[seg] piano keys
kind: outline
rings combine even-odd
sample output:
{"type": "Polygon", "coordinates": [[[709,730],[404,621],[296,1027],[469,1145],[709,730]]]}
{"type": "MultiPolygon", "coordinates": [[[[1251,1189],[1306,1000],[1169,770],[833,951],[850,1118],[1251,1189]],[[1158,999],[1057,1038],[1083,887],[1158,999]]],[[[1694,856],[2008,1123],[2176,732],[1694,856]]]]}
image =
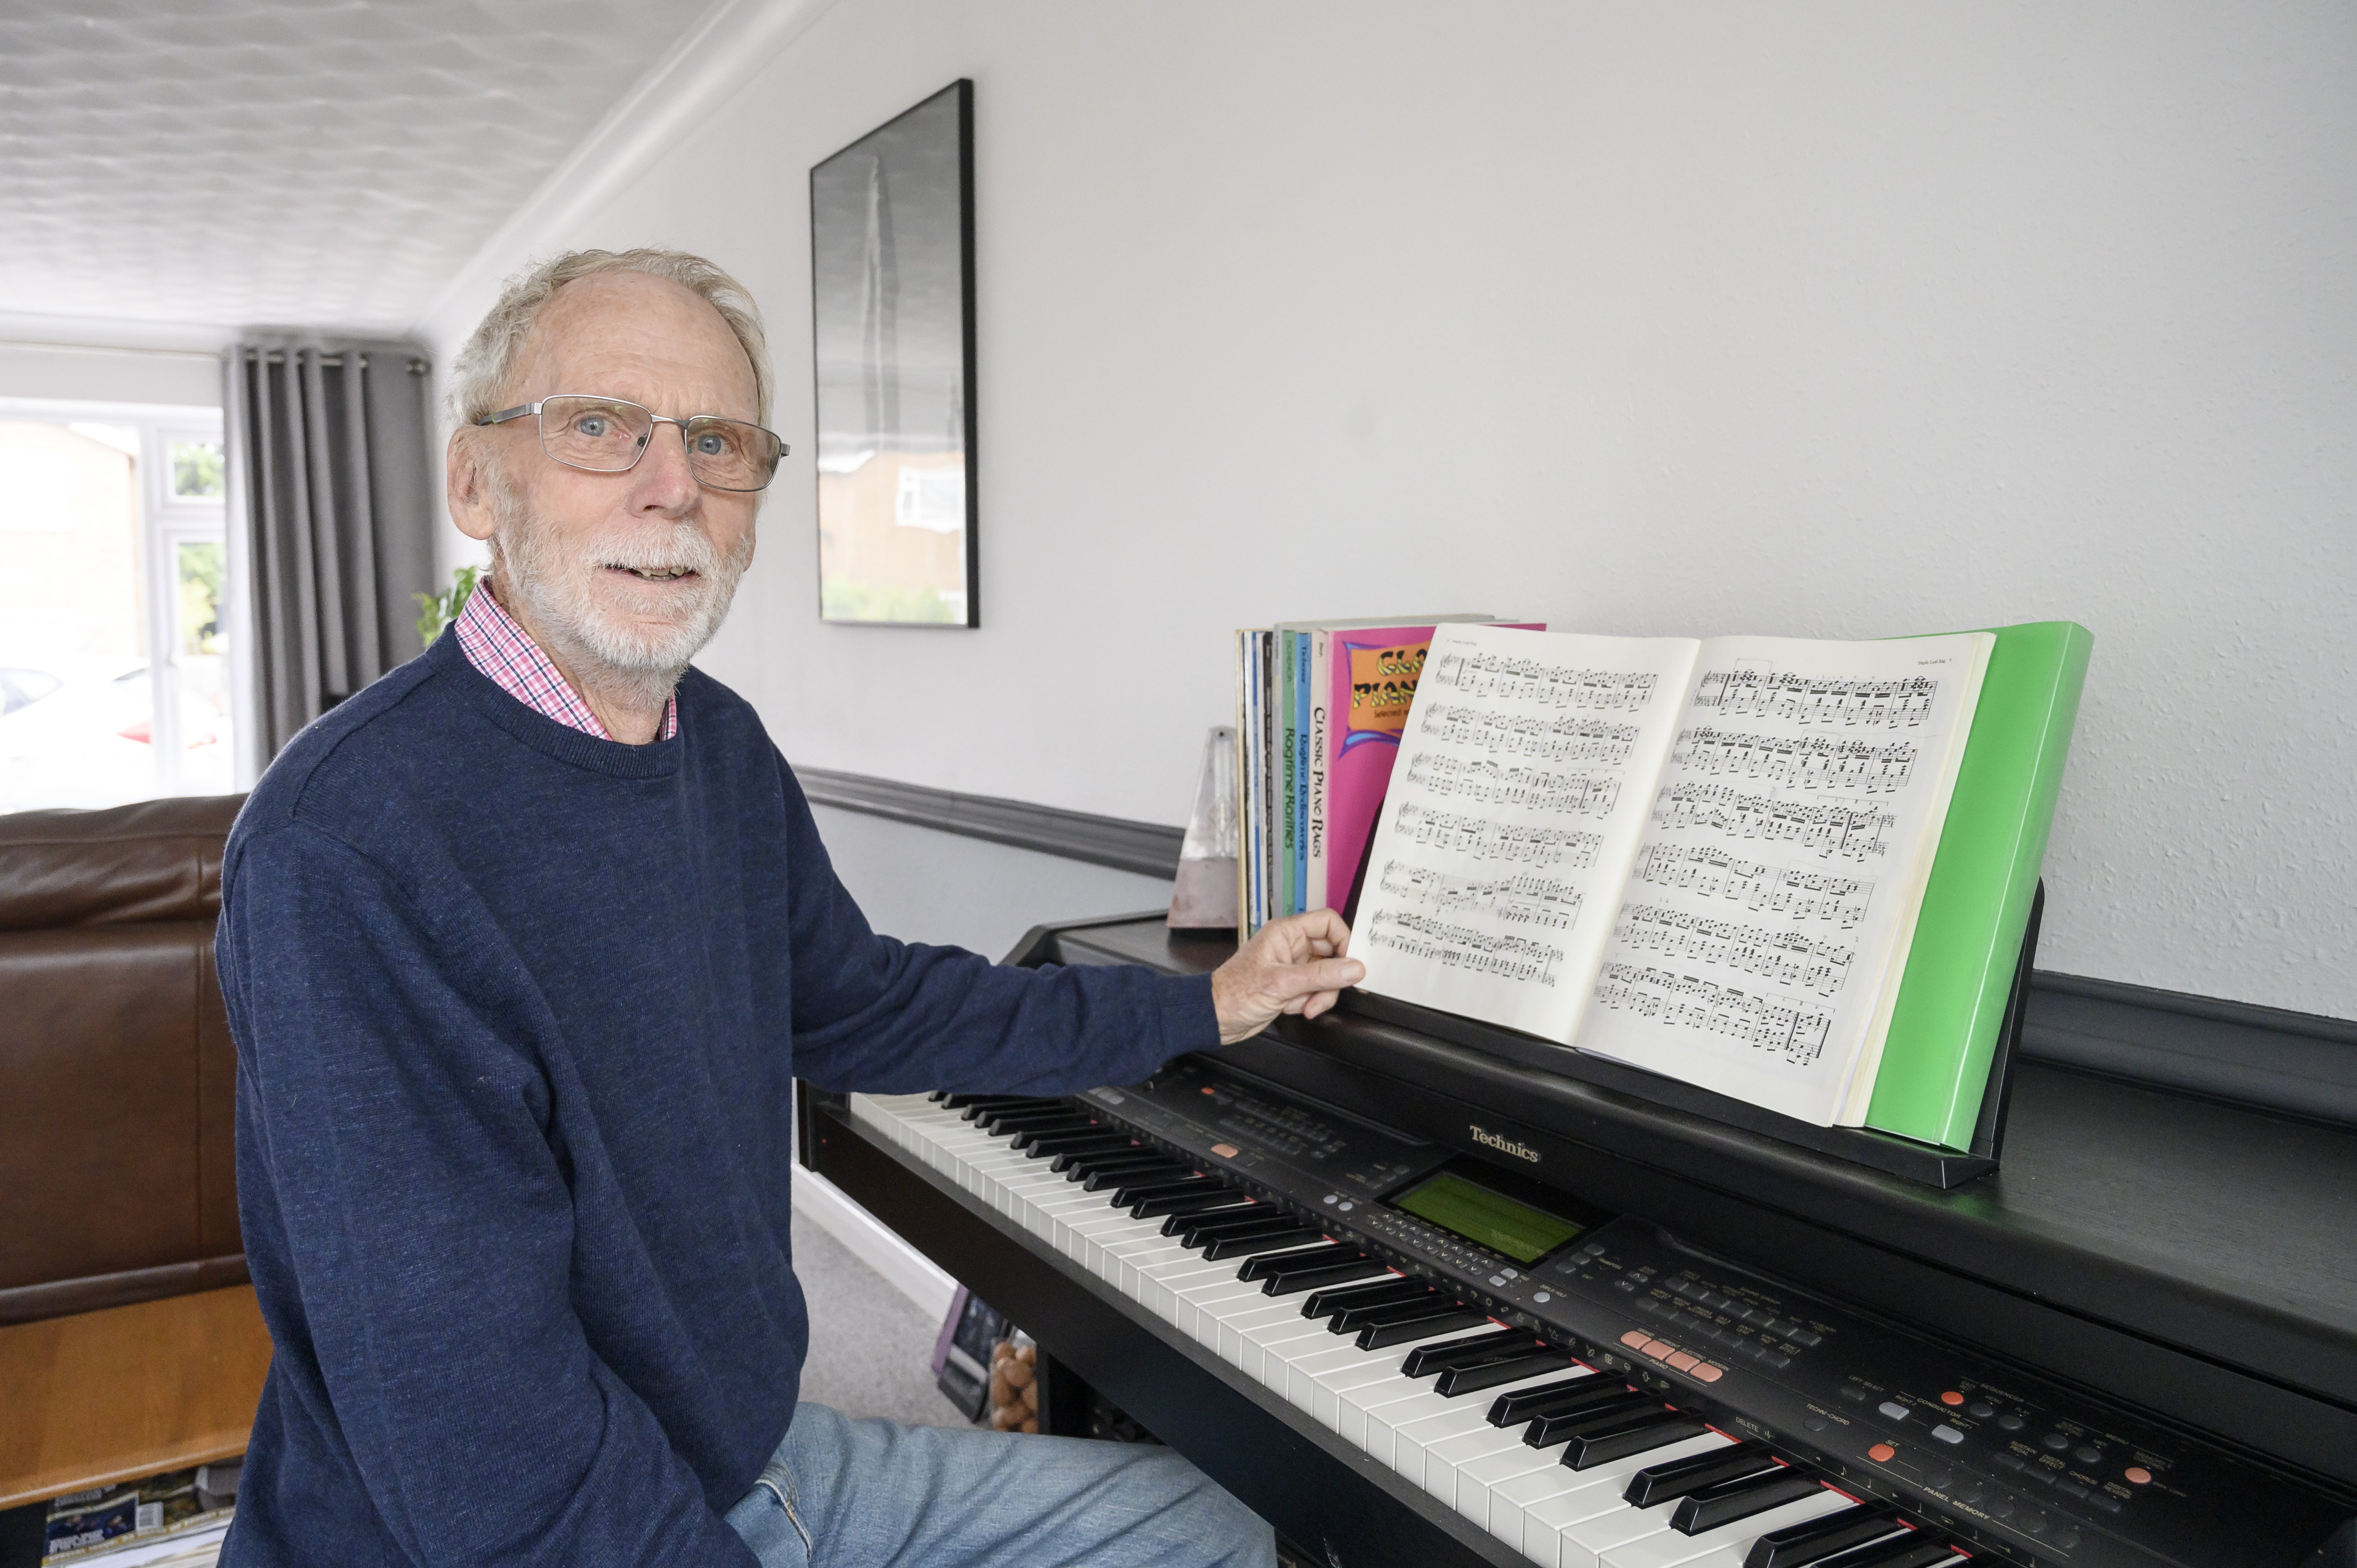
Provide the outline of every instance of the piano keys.
{"type": "Polygon", "coordinates": [[[1239,1372],[1284,1397],[1421,1490],[1535,1563],[1569,1568],[1880,1568],[1887,1563],[1961,1563],[1964,1555],[1806,1471],[1781,1462],[1464,1302],[1412,1278],[1207,1171],[1167,1158],[1159,1168],[1217,1188],[1226,1223],[1156,1211],[1147,1187],[1090,1188],[1087,1177],[1147,1157],[1150,1150],[1108,1120],[1094,1149],[1049,1160],[1037,1147],[1016,1147],[1025,1126],[1055,1106],[911,1096],[853,1098],[856,1123],[919,1159],[1147,1311],[1213,1349],[1239,1372]],[[1220,1251],[1256,1234],[1285,1243],[1241,1254],[1220,1251]],[[1573,1406],[1566,1397],[1591,1384],[1610,1397],[1573,1406]],[[1734,1454],[1739,1462],[1697,1472],[1694,1460],[1734,1454]]]}

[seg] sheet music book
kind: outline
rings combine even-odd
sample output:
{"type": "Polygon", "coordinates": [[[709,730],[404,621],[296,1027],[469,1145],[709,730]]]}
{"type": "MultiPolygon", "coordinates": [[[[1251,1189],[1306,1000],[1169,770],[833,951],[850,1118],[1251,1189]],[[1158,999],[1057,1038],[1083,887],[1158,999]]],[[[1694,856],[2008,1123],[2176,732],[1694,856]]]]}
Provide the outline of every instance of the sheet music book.
{"type": "MultiPolygon", "coordinates": [[[[1372,840],[1351,950],[1368,965],[1363,990],[1493,1023],[1686,1080],[1822,1126],[1865,1124],[1997,636],[1987,632],[1859,642],[1761,638],[1633,639],[1445,625],[1436,629],[1372,840]]],[[[2030,881],[2051,810],[2056,749],[2030,854],[2030,881]]],[[[1953,1115],[1934,1129],[1901,1129],[1939,1142],[1953,1115]]],[[[2018,881],[2021,835],[2006,875],[2018,881]]]]}

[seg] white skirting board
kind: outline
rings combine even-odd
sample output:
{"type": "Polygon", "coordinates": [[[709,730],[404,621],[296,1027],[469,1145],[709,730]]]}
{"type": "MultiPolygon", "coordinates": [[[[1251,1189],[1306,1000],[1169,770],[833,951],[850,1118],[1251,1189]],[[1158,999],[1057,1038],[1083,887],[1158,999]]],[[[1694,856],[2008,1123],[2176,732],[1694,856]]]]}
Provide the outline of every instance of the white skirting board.
{"type": "Polygon", "coordinates": [[[821,1226],[859,1259],[882,1275],[936,1323],[945,1318],[958,1282],[823,1177],[806,1168],[796,1168],[792,1177],[792,1200],[795,1209],[821,1226]]]}

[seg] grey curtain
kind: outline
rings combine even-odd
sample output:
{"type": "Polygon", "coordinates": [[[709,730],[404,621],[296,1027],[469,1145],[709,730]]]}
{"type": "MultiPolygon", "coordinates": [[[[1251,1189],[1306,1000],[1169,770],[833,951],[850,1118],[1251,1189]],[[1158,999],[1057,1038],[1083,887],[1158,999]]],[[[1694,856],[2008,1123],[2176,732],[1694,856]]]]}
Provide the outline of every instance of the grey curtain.
{"type": "Polygon", "coordinates": [[[397,342],[343,341],[308,346],[243,343],[232,351],[236,447],[243,477],[244,535],[252,596],[253,674],[261,759],[266,762],[304,725],[417,652],[415,594],[433,589],[430,365],[414,347],[397,342]]]}

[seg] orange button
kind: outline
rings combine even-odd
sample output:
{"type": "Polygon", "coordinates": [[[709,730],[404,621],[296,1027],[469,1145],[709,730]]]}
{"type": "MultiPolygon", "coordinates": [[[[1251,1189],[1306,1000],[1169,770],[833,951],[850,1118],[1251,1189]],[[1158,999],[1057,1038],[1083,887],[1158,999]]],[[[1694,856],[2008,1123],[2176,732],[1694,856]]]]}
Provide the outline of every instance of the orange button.
{"type": "Polygon", "coordinates": [[[1236,1147],[1224,1144],[1219,1144],[1212,1146],[1211,1152],[1223,1158],[1232,1159],[1236,1157],[1239,1152],[1236,1147]]]}
{"type": "Polygon", "coordinates": [[[1876,1444],[1867,1450],[1867,1457],[1877,1463],[1887,1463],[1895,1457],[1896,1450],[1893,1445],[1887,1444],[1876,1444]]]}
{"type": "Polygon", "coordinates": [[[1683,1371],[1691,1371],[1698,1364],[1697,1359],[1684,1351],[1679,1351],[1667,1357],[1667,1364],[1676,1369],[1683,1371]]]}
{"type": "Polygon", "coordinates": [[[2133,1484],[2141,1486],[2148,1484],[2152,1478],[2150,1472],[2146,1468],[2139,1466],[2131,1466],[2125,1473],[2126,1479],[2133,1484]]]}
{"type": "Polygon", "coordinates": [[[1963,1405],[1965,1397],[1959,1391],[1950,1391],[1943,1392],[1939,1397],[1942,1402],[1951,1407],[1963,1405]]]}
{"type": "Polygon", "coordinates": [[[1641,1349],[1651,1340],[1651,1336],[1641,1330],[1632,1330],[1623,1334],[1620,1337],[1620,1343],[1629,1348],[1641,1349]]]}
{"type": "Polygon", "coordinates": [[[1675,1347],[1664,1341],[1653,1339],[1640,1347],[1641,1353],[1652,1359],[1664,1359],[1675,1351],[1675,1347]]]}
{"type": "Polygon", "coordinates": [[[1699,1363],[1692,1369],[1692,1375],[1698,1380],[1707,1383],[1716,1383],[1724,1374],[1724,1369],[1709,1363],[1699,1363]]]}

